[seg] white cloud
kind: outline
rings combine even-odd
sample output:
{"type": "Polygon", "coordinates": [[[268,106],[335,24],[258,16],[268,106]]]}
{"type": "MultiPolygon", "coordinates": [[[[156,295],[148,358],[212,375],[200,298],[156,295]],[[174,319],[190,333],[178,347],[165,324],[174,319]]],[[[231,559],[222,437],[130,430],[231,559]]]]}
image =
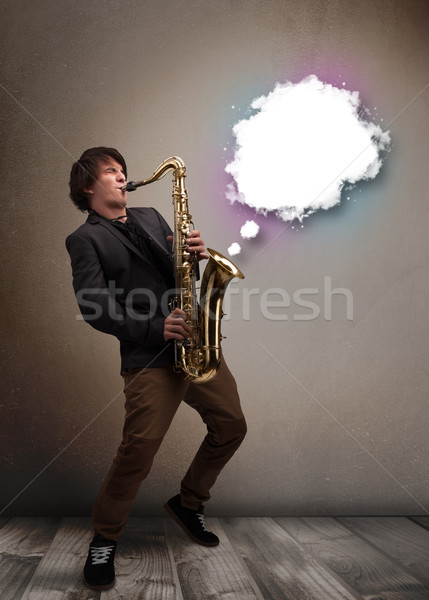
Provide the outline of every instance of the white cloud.
{"type": "Polygon", "coordinates": [[[254,100],[251,105],[256,113],[236,123],[233,128],[236,141],[234,159],[224,168],[235,180],[227,186],[226,197],[231,203],[237,201],[255,208],[258,213],[266,214],[271,211],[285,221],[307,217],[319,209],[328,209],[339,203],[343,186],[349,188],[361,179],[373,179],[379,172],[382,162],[380,152],[389,149],[390,135],[374,123],[363,119],[358,113],[360,103],[359,94],[321,82],[314,74],[296,84],[289,82],[276,84],[273,91],[254,100]]]}
{"type": "Polygon", "coordinates": [[[228,251],[229,255],[231,256],[239,254],[241,252],[241,248],[239,244],[235,242],[229,246],[228,251]]]}
{"type": "Polygon", "coordinates": [[[245,239],[248,239],[256,237],[259,231],[259,226],[255,221],[251,220],[246,220],[245,224],[241,227],[240,232],[241,237],[245,239]]]}

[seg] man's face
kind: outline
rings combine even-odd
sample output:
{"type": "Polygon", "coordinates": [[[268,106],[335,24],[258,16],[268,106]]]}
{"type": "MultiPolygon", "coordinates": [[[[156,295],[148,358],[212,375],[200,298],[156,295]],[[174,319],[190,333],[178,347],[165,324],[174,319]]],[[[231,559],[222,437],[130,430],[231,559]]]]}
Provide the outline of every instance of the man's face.
{"type": "Polygon", "coordinates": [[[109,156],[107,159],[98,161],[98,175],[97,179],[90,187],[86,189],[91,207],[102,206],[113,208],[113,207],[122,208],[126,206],[127,200],[127,196],[126,191],[121,191],[121,187],[125,186],[126,180],[122,165],[109,156]]]}

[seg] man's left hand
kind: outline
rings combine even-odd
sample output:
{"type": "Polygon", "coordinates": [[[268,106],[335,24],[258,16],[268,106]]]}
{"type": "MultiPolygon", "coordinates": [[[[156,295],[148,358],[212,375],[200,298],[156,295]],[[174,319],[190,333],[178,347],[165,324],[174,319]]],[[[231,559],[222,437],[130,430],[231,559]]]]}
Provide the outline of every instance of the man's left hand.
{"type": "MultiPolygon", "coordinates": [[[[205,246],[203,241],[200,235],[200,230],[191,230],[188,235],[186,242],[188,246],[188,250],[196,253],[198,261],[209,258],[209,255],[205,251],[205,246]]],[[[173,236],[167,236],[167,241],[173,242],[173,236]]]]}

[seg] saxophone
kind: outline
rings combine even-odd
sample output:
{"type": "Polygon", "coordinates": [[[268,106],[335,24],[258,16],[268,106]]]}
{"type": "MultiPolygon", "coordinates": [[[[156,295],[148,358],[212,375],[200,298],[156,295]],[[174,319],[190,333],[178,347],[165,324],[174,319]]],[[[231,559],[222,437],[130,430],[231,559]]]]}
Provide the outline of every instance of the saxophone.
{"type": "Polygon", "coordinates": [[[185,340],[173,340],[174,344],[175,359],[174,370],[183,372],[186,379],[198,383],[207,382],[215,376],[219,368],[221,357],[221,349],[220,342],[223,337],[220,331],[223,299],[228,283],[235,277],[243,279],[244,275],[228,258],[210,248],[205,249],[209,257],[201,282],[199,303],[196,292],[197,257],[195,252],[188,252],[186,244],[186,237],[193,226],[192,217],[188,209],[188,197],[185,185],[186,169],[184,162],[180,157],[174,156],[163,161],[149,179],[136,182],[130,181],[121,189],[125,191],[134,191],[138,187],[149,184],[164,177],[169,171],[173,170],[173,191],[172,198],[174,209],[174,230],[173,243],[176,295],[169,304],[171,309],[177,307],[183,310],[190,328],[190,335],[185,340]]]}

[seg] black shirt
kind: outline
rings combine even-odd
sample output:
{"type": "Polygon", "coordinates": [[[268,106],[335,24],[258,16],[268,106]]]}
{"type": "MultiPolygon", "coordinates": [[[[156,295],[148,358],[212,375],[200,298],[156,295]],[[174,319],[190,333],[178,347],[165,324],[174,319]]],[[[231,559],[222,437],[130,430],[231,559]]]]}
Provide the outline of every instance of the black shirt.
{"type": "Polygon", "coordinates": [[[140,249],[141,252],[149,257],[156,262],[156,256],[153,251],[151,245],[146,238],[143,231],[138,231],[135,225],[128,216],[125,222],[119,219],[111,219],[110,222],[132,241],[136,247],[140,249]]]}

